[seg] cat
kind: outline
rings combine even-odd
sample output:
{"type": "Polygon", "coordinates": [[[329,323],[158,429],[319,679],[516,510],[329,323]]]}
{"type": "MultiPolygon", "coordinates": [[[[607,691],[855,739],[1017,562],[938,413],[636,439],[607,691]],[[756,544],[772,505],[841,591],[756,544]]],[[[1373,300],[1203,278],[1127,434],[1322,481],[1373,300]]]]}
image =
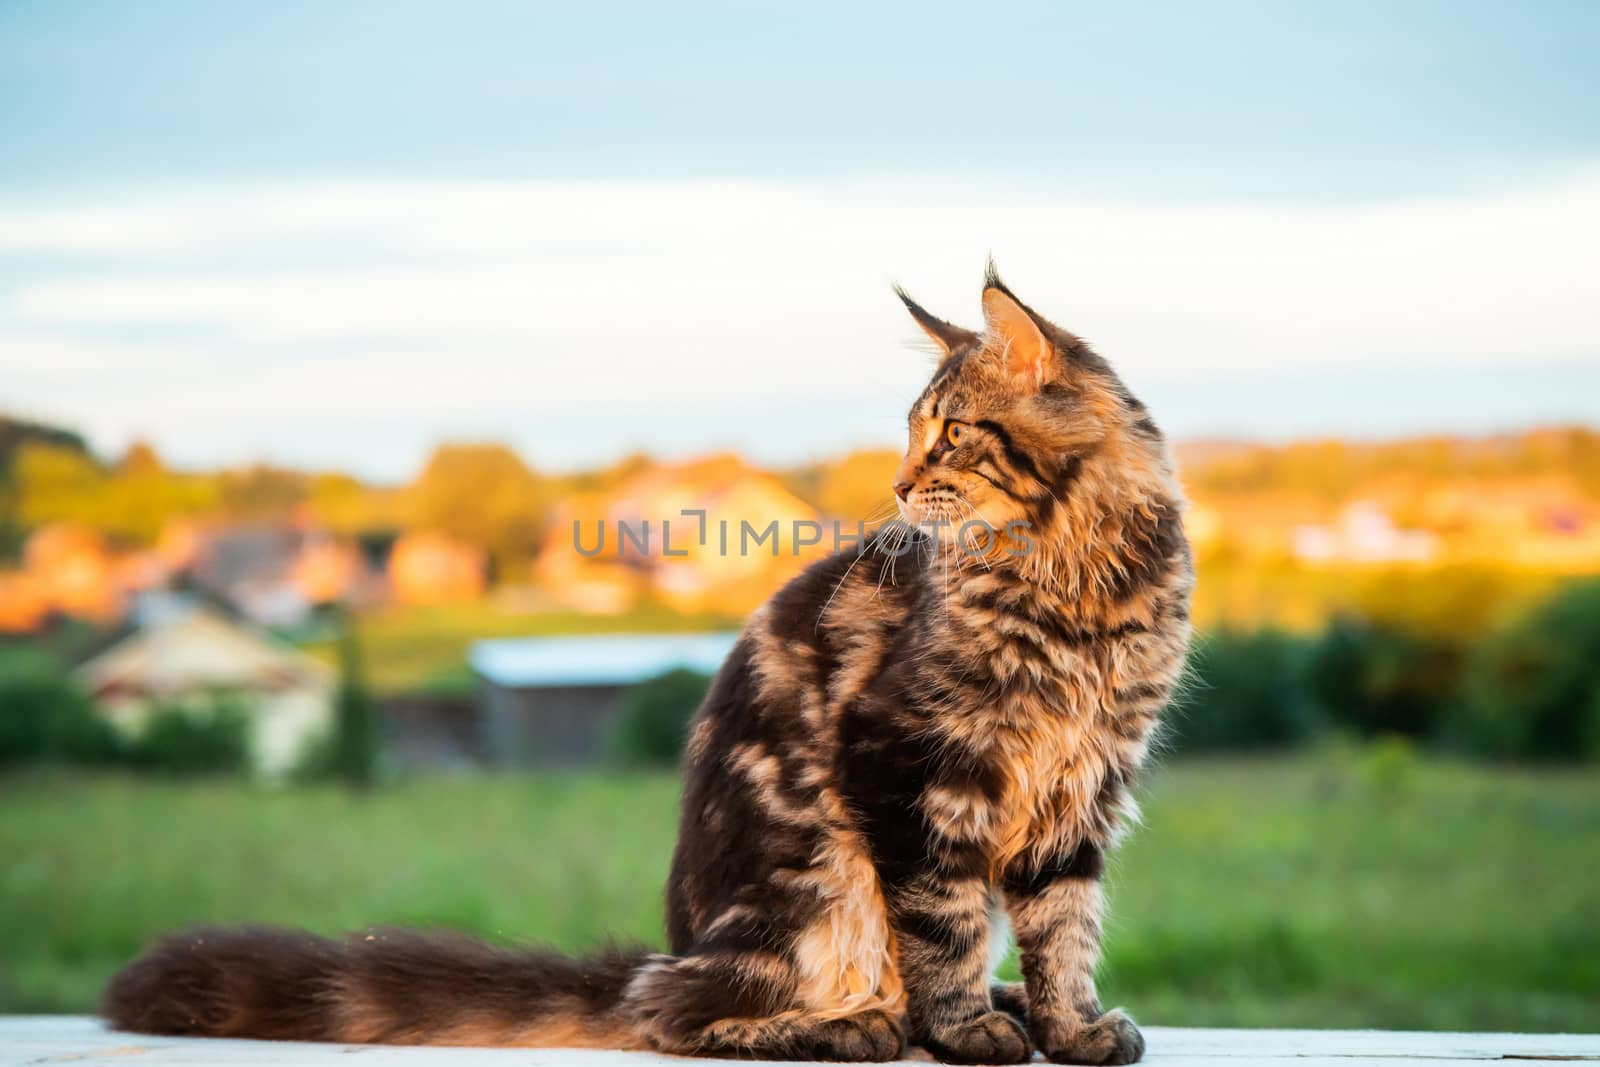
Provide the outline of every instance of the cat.
{"type": "Polygon", "coordinates": [[[946,1063],[1022,1063],[1037,1050],[1056,1063],[1125,1064],[1139,1060],[1145,1043],[1122,1010],[1103,1011],[1096,995],[1104,856],[1135,813],[1129,792],[1186,658],[1193,577],[1176,474],[1160,430],[1102,357],[1019,301],[989,265],[981,296],[985,330],[973,333],[938,318],[895,290],[938,351],[937,369],[909,412],[909,448],[891,484],[901,516],[862,547],[820,560],[752,615],[695,717],[686,746],[680,832],[666,893],[669,954],[613,947],[586,959],[495,947],[455,935],[379,930],[338,940],[272,928],[204,929],[166,939],[111,980],[102,1009],[114,1027],[156,1033],[380,1043],[643,1049],[702,1056],[853,1061],[895,1060],[913,1043],[946,1063]],[[1024,983],[990,984],[990,927],[1004,911],[1017,938],[1024,983]]]}

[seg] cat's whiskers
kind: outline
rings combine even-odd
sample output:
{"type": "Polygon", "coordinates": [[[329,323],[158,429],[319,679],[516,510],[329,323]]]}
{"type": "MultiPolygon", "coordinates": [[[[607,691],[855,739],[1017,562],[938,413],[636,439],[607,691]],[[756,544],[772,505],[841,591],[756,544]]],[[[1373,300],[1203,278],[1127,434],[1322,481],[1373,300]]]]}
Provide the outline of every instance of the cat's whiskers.
{"type": "Polygon", "coordinates": [[[993,546],[993,541],[998,535],[981,511],[962,495],[956,494],[957,503],[969,513],[989,531],[989,544],[986,544],[983,551],[970,553],[983,563],[985,569],[992,571],[992,566],[988,558],[988,552],[993,546]]]}
{"type": "Polygon", "coordinates": [[[896,583],[895,569],[900,552],[910,531],[901,523],[891,528],[895,536],[895,543],[889,551],[890,555],[890,561],[887,570],[880,565],[880,576],[874,591],[874,599],[881,593],[884,578],[886,571],[892,588],[896,583]]]}
{"type": "MultiPolygon", "coordinates": [[[[875,533],[870,541],[863,541],[855,557],[847,567],[844,573],[836,583],[827,600],[818,615],[814,630],[819,628],[839,590],[847,580],[855,567],[871,548],[879,544],[885,532],[890,531],[892,527],[883,526],[875,533]]],[[[864,519],[860,521],[863,527],[877,523],[886,523],[891,521],[895,509],[893,504],[889,504],[880,509],[885,512],[881,517],[864,519]]],[[[881,590],[881,573],[879,586],[881,590]]]]}

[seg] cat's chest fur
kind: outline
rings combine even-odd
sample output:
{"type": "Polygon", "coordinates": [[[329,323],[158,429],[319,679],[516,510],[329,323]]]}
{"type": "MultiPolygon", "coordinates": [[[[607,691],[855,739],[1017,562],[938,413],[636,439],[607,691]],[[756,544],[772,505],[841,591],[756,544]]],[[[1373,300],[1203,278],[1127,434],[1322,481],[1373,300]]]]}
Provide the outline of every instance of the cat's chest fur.
{"type": "Polygon", "coordinates": [[[1026,852],[1056,850],[1105,830],[1108,798],[1143,756],[1142,737],[1133,745],[1115,729],[1118,692],[1164,672],[1147,626],[1125,621],[1114,627],[1089,626],[1073,615],[1070,605],[989,576],[979,576],[951,593],[961,609],[928,631],[926,661],[944,665],[943,672],[982,682],[964,689],[968,699],[944,708],[931,724],[944,743],[937,764],[975,768],[984,788],[955,787],[934,773],[923,796],[924,815],[942,832],[970,843],[987,856],[994,875],[1026,852]]]}

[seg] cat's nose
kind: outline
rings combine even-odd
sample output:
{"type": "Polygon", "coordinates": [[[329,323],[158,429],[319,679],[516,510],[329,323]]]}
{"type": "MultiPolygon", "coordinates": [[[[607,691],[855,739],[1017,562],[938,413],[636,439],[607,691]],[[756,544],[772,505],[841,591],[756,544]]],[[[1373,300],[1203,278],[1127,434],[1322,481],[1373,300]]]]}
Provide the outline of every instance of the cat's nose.
{"type": "Polygon", "coordinates": [[[898,498],[903,501],[907,499],[909,493],[914,486],[914,482],[904,481],[896,481],[893,486],[893,491],[898,498]]]}

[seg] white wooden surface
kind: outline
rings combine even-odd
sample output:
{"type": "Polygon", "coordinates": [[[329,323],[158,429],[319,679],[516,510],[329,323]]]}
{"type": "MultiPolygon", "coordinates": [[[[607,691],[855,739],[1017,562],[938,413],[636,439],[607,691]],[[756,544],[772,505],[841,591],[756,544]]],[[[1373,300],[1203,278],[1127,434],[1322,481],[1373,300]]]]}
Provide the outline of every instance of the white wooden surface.
{"type": "MultiPolygon", "coordinates": [[[[73,1016],[0,1016],[0,1065],[70,1064],[127,1067],[160,1064],[205,1065],[341,1065],[345,1067],[387,1067],[456,1064],[472,1067],[682,1067],[686,1060],[643,1053],[564,1050],[429,1048],[333,1045],[167,1038],[108,1031],[93,1018],[73,1016]]],[[[1418,1060],[1457,1062],[1493,1060],[1524,1061],[1600,1061],[1600,1034],[1580,1035],[1463,1034],[1457,1033],[1187,1029],[1152,1027],[1145,1030],[1148,1046],[1146,1061],[1154,1067],[1219,1067],[1219,1059],[1275,1067],[1419,1067],[1418,1060]]]]}

